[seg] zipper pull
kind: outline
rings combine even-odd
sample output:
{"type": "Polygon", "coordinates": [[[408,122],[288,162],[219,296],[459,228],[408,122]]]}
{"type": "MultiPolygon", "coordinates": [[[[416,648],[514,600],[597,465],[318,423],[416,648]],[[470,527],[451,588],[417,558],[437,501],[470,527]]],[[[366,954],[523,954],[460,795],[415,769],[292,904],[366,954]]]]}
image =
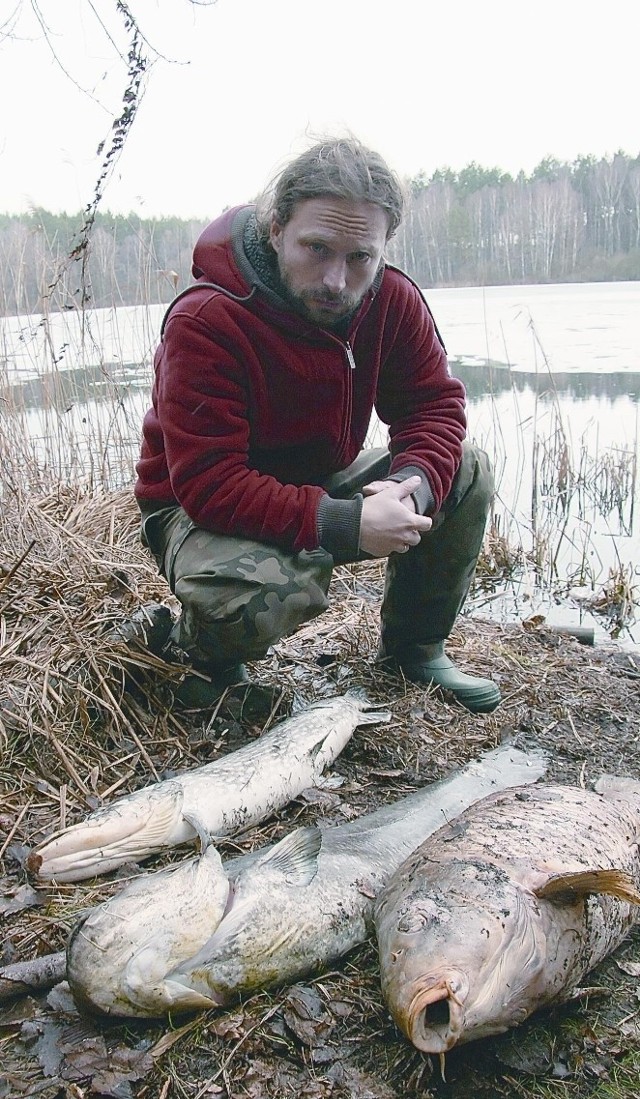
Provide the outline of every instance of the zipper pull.
{"type": "Polygon", "coordinates": [[[356,364],[352,349],[350,343],[346,341],[345,347],[348,361],[349,365],[352,370],[356,368],[356,364]]]}

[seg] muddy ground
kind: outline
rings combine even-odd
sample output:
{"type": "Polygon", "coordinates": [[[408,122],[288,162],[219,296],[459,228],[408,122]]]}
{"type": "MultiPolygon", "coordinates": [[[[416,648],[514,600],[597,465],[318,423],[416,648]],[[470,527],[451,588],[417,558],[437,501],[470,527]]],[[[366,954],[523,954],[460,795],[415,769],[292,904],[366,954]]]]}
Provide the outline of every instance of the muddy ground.
{"type": "MultiPolygon", "coordinates": [[[[374,668],[380,577],[355,569],[336,570],[330,610],[251,670],[256,681],[277,692],[249,703],[230,697],[217,713],[183,713],[172,707],[160,664],[150,661],[133,685],[129,663],[125,689],[132,694],[136,722],[117,726],[88,707],[81,741],[65,742],[63,753],[55,751],[56,736],[45,744],[46,716],[28,728],[16,705],[17,690],[5,696],[5,740],[0,779],[3,801],[0,815],[2,964],[62,950],[79,911],[114,889],[108,880],[34,889],[22,866],[32,844],[59,824],[64,789],[66,822],[81,818],[120,777],[118,793],[150,782],[149,762],[160,776],[180,767],[195,766],[241,746],[295,707],[357,685],[393,712],[391,725],[360,728],[333,768],[343,784],[327,791],[306,793],[271,820],[220,847],[224,857],[254,849],[320,817],[339,823],[432,781],[508,738],[520,747],[541,746],[550,751],[549,780],[590,786],[603,771],[640,777],[640,659],[630,653],[603,646],[588,647],[539,625],[503,625],[461,618],[448,650],[467,668],[496,678],[505,699],[494,715],[473,716],[451,701],[380,673],[374,668]]],[[[627,1065],[640,1058],[640,935],[637,931],[590,978],[591,993],[566,1006],[541,1013],[504,1037],[471,1044],[447,1055],[445,1065],[414,1050],[393,1026],[380,993],[375,948],[369,942],[342,959],[329,973],[316,974],[292,987],[266,990],[228,1010],[157,1022],[112,1022],[78,1014],[64,983],[38,994],[20,996],[0,1009],[0,1098],[37,1095],[49,1099],[102,1095],[140,1099],[283,1099],[287,1096],[340,1099],[487,1099],[502,1096],[601,1096],[606,1083],[619,1089],[605,1093],[629,1099],[640,1094],[640,1085],[623,1083],[627,1065]]]]}

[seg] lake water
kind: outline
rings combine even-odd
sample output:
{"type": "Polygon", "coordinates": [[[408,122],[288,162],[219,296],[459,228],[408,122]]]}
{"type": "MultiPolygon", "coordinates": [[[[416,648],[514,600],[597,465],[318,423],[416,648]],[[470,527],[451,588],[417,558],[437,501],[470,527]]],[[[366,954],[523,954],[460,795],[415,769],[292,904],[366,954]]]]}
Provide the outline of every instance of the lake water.
{"type": "MultiPolygon", "coordinates": [[[[452,370],[464,380],[468,392],[470,434],[492,454],[498,481],[497,515],[510,543],[520,543],[544,559],[542,588],[533,569],[525,569],[507,599],[486,608],[496,615],[539,612],[558,624],[590,623],[601,636],[604,621],[589,614],[584,598],[566,599],[566,591],[583,598],[607,583],[610,571],[624,569],[640,602],[640,557],[638,463],[640,431],[640,282],[541,286],[472,288],[430,291],[427,296],[448,349],[452,370]]],[[[639,639],[632,623],[622,632],[631,641],[639,639]]]]}
{"type": "MultiPolygon", "coordinates": [[[[452,369],[467,385],[470,436],[491,454],[497,476],[496,523],[509,544],[520,545],[530,557],[512,594],[516,612],[479,593],[475,604],[496,616],[544,609],[549,617],[566,618],[568,588],[579,597],[607,583],[610,571],[623,568],[640,588],[640,539],[637,529],[639,498],[637,467],[640,426],[640,282],[427,290],[426,294],[447,348],[452,369]]],[[[152,356],[165,306],[92,310],[82,318],[72,312],[40,317],[6,318],[0,322],[0,410],[4,439],[25,449],[25,469],[36,460],[63,476],[89,476],[114,484],[130,481],[137,454],[140,422],[149,398],[152,356]]],[[[571,600],[577,616],[584,621],[585,603],[571,600]]],[[[374,423],[371,438],[380,434],[374,423]]]]}

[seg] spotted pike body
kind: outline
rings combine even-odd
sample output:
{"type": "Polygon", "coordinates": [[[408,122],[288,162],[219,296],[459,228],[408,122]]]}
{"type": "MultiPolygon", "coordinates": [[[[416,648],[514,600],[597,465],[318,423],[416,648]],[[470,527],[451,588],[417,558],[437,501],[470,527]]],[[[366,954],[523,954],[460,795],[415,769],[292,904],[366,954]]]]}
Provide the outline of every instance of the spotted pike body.
{"type": "Polygon", "coordinates": [[[201,829],[213,837],[227,835],[258,822],[285,805],[305,789],[322,783],[322,777],[360,725],[390,721],[390,712],[377,709],[353,691],[315,703],[274,726],[269,732],[238,750],[205,765],[120,798],[90,815],[86,820],[59,831],[29,854],[27,868],[37,879],[72,882],[107,873],[130,861],[138,862],[154,854],[194,840],[199,830],[192,821],[197,820],[201,829]]]}

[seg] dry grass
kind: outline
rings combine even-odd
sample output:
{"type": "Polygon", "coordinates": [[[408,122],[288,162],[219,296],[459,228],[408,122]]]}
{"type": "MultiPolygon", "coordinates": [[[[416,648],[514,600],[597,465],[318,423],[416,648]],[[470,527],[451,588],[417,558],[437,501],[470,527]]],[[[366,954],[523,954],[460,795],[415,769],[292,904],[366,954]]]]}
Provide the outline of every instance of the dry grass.
{"type": "MultiPolygon", "coordinates": [[[[477,717],[435,695],[379,673],[374,666],[382,570],[378,563],[335,570],[330,610],[281,644],[252,671],[259,682],[279,688],[280,706],[265,716],[241,709],[231,700],[215,714],[183,714],[171,707],[171,684],[181,672],[141,649],[129,649],[111,636],[112,629],[146,601],[172,599],[138,541],[137,511],[129,492],[99,493],[61,487],[40,497],[6,494],[0,519],[3,551],[0,561],[0,793],[0,845],[4,925],[3,962],[61,950],[79,911],[118,888],[118,879],[32,890],[20,868],[27,851],[48,832],[82,817],[90,808],[172,771],[198,765],[241,744],[281,716],[294,700],[299,705],[358,684],[393,710],[390,730],[363,728],[335,765],[345,783],[327,798],[301,798],[277,816],[225,845],[223,853],[249,850],[281,836],[293,822],[307,824],[321,814],[338,819],[368,810],[438,777],[509,736],[521,744],[543,744],[552,750],[552,776],[562,781],[590,783],[602,769],[640,775],[639,671],[632,657],[621,652],[586,648],[539,625],[504,627],[474,619],[460,620],[449,649],[465,667],[497,678],[505,700],[495,714],[477,717]]],[[[380,997],[375,956],[369,944],[313,983],[253,997],[235,1011],[201,1016],[183,1025],[143,1024],[121,1027],[77,1019],[67,1001],[17,1001],[0,1036],[9,1074],[25,1086],[7,1094],[63,1095],[58,1070],[47,1080],[41,1043],[28,1052],[24,1028],[63,1043],[101,1042],[130,1056],[144,1048],[154,1054],[144,1073],[118,1094],[165,1099],[181,1096],[355,1096],[359,1099],[440,1095],[441,1083],[430,1061],[415,1054],[395,1033],[380,997]]],[[[511,1095],[493,1043],[486,1043],[481,1058],[452,1058],[449,1097],[511,1095]]],[[[84,1094],[92,1073],[77,1071],[74,1097],[84,1094]]],[[[619,1019],[629,1012],[619,989],[619,1019]]],[[[488,550],[495,560],[503,550],[499,546],[488,550]]],[[[601,1025],[592,1011],[589,1027],[601,1025]]]]}

